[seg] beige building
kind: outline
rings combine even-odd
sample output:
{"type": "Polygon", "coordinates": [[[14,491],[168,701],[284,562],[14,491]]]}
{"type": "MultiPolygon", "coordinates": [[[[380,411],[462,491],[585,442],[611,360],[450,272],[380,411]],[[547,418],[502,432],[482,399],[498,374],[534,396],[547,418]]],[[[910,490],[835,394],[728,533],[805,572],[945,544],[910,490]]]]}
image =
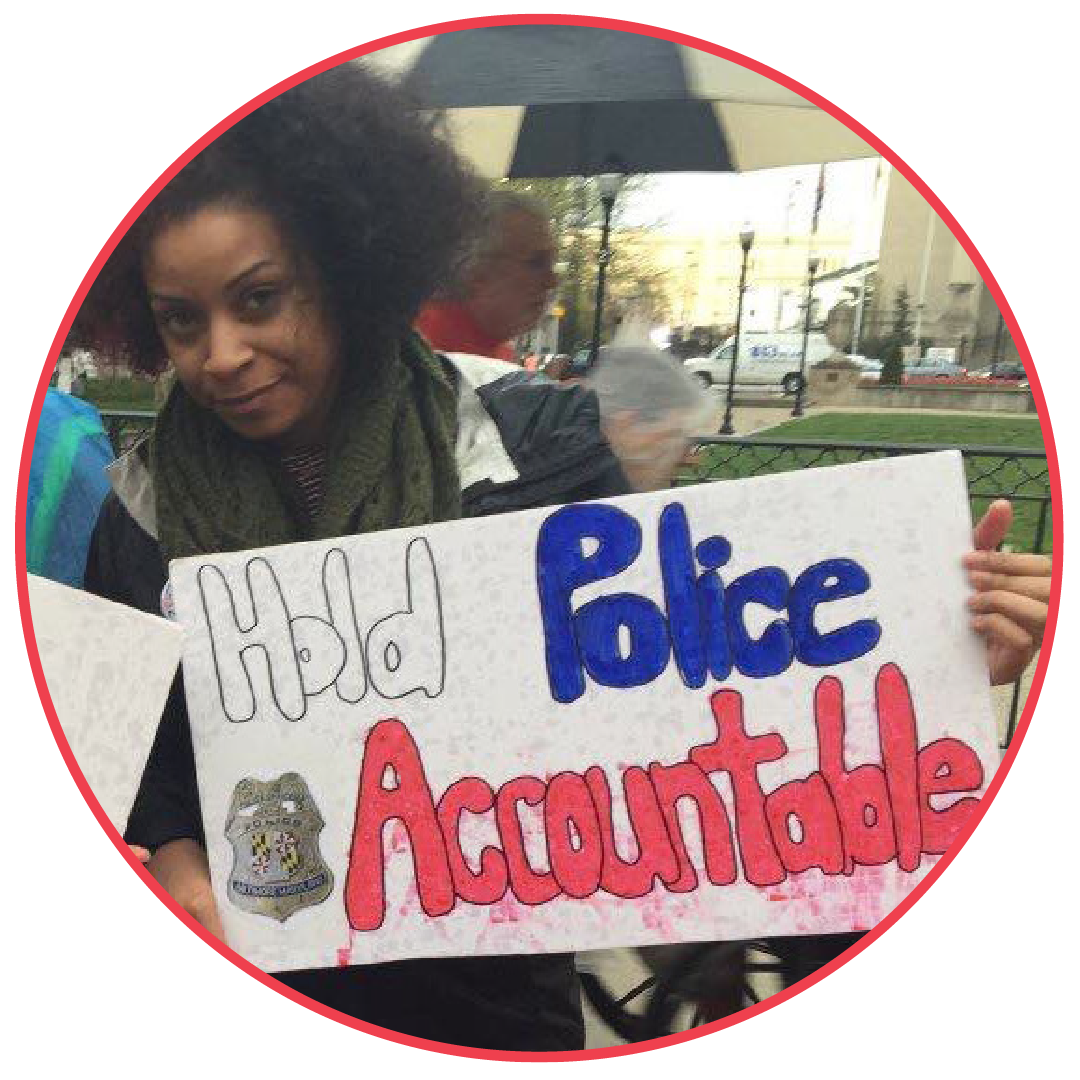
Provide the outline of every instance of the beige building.
{"type": "MultiPolygon", "coordinates": [[[[664,272],[665,311],[655,313],[657,319],[687,332],[696,327],[729,327],[736,322],[742,251],[738,232],[685,235],[645,231],[619,234],[618,245],[638,250],[644,261],[664,272]]],[[[747,286],[742,323],[749,332],[801,329],[805,311],[810,243],[808,235],[765,234],[755,234],[747,265],[747,286]]],[[[820,259],[818,275],[828,274],[848,265],[852,235],[826,228],[819,231],[812,248],[820,259]]],[[[817,320],[832,307],[844,289],[835,279],[814,288],[814,315],[817,320]]]]}
{"type": "Polygon", "coordinates": [[[870,333],[883,334],[891,327],[899,286],[905,285],[910,298],[913,328],[924,349],[929,346],[955,348],[959,361],[974,366],[988,364],[994,359],[1016,359],[1017,352],[992,296],[963,247],[918,191],[897,170],[890,170],[881,241],[878,284],[872,308],[868,315],[870,333]]]}

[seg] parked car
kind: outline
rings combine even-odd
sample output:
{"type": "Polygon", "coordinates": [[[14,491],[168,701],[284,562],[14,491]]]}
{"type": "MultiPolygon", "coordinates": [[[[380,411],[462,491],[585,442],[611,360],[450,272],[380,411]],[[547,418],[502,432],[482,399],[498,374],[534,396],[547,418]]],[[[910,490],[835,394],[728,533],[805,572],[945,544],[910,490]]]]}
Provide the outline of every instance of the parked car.
{"type": "MultiPolygon", "coordinates": [[[[561,378],[584,378],[590,371],[589,361],[591,352],[590,348],[584,348],[566,358],[568,362],[561,378]]],[[[681,366],[681,362],[672,353],[669,348],[665,347],[655,349],[648,347],[659,359],[669,362],[677,369],[681,366]]],[[[609,352],[618,353],[621,347],[608,345],[599,347],[596,364],[601,363],[609,352]]]]}
{"type": "MultiPolygon", "coordinates": [[[[740,336],[739,355],[735,370],[735,383],[776,387],[789,394],[797,393],[801,379],[800,370],[804,339],[802,334],[776,334],[748,333],[740,336]]],[[[735,353],[735,337],[731,336],[707,356],[687,359],[684,363],[685,369],[706,388],[727,383],[731,363],[735,353]]],[[[806,368],[833,355],[834,350],[823,333],[810,333],[807,345],[806,368]]]]}
{"type": "Polygon", "coordinates": [[[1022,361],[1002,361],[985,369],[985,377],[1021,382],[1027,381],[1027,374],[1022,361]]]}
{"type": "MultiPolygon", "coordinates": [[[[582,378],[588,373],[591,349],[586,348],[578,351],[571,358],[565,374],[562,378],[582,378]]],[[[602,346],[598,349],[597,362],[599,362],[606,347],[602,346]]]]}
{"type": "Polygon", "coordinates": [[[872,380],[879,380],[883,366],[883,362],[879,360],[869,358],[855,354],[850,354],[846,358],[858,367],[862,378],[872,380]]]}
{"type": "Polygon", "coordinates": [[[946,360],[922,357],[915,360],[907,362],[903,365],[903,374],[905,378],[952,378],[966,376],[967,372],[965,368],[954,362],[946,360]]]}

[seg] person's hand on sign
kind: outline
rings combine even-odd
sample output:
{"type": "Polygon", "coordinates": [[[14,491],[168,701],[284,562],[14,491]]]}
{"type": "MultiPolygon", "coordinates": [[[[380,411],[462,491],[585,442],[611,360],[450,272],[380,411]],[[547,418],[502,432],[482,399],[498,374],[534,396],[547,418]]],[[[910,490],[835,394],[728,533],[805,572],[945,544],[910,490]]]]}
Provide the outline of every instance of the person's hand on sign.
{"type": "Polygon", "coordinates": [[[154,852],[147,863],[147,868],[151,874],[184,910],[218,939],[224,941],[224,933],[212,892],[209,868],[205,851],[192,839],[178,839],[165,844],[154,852]]]}
{"type": "Polygon", "coordinates": [[[974,550],[963,559],[975,592],[968,602],[973,615],[973,627],[986,640],[991,681],[995,685],[1011,682],[1020,677],[1040,648],[1048,615],[1052,567],[1051,559],[1042,555],[995,551],[1005,538],[1012,523],[1013,509],[1007,500],[993,502],[974,529],[974,550]]]}

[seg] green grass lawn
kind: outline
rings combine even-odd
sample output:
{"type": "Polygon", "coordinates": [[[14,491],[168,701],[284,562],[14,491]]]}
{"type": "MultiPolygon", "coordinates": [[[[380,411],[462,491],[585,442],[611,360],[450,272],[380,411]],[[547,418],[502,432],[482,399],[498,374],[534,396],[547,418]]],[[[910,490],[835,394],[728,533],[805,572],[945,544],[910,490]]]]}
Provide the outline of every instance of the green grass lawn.
{"type": "Polygon", "coordinates": [[[776,437],[827,441],[913,443],[956,446],[963,445],[1034,448],[1042,449],[1043,443],[1038,419],[1034,417],[987,417],[983,416],[901,413],[838,413],[821,414],[780,424],[761,433],[762,437],[776,437]]]}
{"type": "Polygon", "coordinates": [[[147,379],[118,376],[106,376],[87,380],[83,396],[100,410],[107,411],[125,411],[156,410],[155,391],[154,381],[147,379]]]}
{"type": "MultiPolygon", "coordinates": [[[[825,413],[777,425],[754,436],[757,440],[806,440],[836,443],[884,444],[917,444],[950,447],[982,447],[1043,450],[1043,440],[1036,417],[976,417],[961,415],[898,413],[825,413]]],[[[974,514],[978,516],[995,497],[1013,497],[1015,520],[1009,543],[1015,550],[1034,550],[1038,537],[1041,499],[1050,495],[1049,479],[1045,458],[1009,459],[999,454],[964,457],[974,514]]],[[[765,446],[744,447],[721,444],[702,447],[684,480],[730,479],[882,457],[879,451],[765,446]]],[[[1052,531],[1048,508],[1039,550],[1048,551],[1052,549],[1052,531]]]]}

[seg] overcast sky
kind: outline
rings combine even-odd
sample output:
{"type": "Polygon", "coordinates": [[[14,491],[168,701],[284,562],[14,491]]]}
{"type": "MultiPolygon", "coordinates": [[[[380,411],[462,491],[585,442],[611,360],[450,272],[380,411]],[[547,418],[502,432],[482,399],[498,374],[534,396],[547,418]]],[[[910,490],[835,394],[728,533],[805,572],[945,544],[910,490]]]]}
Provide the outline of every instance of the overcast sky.
{"type": "MultiPolygon", "coordinates": [[[[654,225],[672,232],[691,233],[738,229],[747,221],[757,230],[807,234],[810,226],[819,170],[818,166],[800,166],[740,174],[724,173],[667,174],[649,177],[645,191],[633,197],[626,209],[627,224],[654,225]]],[[[819,228],[835,227],[850,230],[860,246],[876,251],[877,239],[873,225],[873,198],[879,158],[833,163],[827,166],[825,192],[819,228]]]]}

